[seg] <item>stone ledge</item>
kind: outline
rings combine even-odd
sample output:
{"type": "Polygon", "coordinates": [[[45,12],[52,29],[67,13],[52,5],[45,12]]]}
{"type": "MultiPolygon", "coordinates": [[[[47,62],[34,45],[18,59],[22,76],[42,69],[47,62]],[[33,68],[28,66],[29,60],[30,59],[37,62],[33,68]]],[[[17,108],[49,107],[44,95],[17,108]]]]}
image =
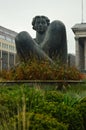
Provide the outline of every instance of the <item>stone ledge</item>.
{"type": "Polygon", "coordinates": [[[81,80],[5,80],[7,81],[3,80],[5,81],[0,81],[0,83],[83,83],[85,81],[81,80]]]}

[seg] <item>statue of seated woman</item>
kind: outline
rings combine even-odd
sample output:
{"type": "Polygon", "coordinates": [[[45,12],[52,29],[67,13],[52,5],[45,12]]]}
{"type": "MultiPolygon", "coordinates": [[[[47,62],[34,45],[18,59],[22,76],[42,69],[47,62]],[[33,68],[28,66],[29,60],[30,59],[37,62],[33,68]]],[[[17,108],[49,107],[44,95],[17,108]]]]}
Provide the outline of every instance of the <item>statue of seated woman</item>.
{"type": "Polygon", "coordinates": [[[62,22],[58,20],[54,20],[54,21],[50,23],[50,21],[48,17],[44,16],[35,16],[32,21],[33,28],[36,32],[36,37],[37,38],[33,39],[28,32],[24,31],[21,32],[16,36],[15,41],[17,53],[21,61],[23,61],[27,62],[30,58],[35,57],[39,59],[46,59],[50,61],[59,59],[62,63],[67,63],[67,43],[66,30],[65,26],[62,22]]]}

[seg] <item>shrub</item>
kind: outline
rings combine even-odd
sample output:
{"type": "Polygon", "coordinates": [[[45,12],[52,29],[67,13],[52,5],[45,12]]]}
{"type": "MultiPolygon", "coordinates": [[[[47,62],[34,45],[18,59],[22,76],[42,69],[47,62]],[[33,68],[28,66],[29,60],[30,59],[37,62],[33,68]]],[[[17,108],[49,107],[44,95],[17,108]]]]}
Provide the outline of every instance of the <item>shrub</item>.
{"type": "Polygon", "coordinates": [[[54,118],[47,116],[49,115],[37,114],[33,113],[30,118],[30,125],[29,129],[32,130],[68,130],[67,127],[67,125],[65,125],[62,123],[56,122],[58,121],[54,118]]]}
{"type": "Polygon", "coordinates": [[[55,118],[60,122],[62,122],[68,125],[68,130],[84,130],[83,121],[81,114],[77,111],[76,110],[76,109],[70,107],[62,103],[59,104],[59,103],[52,102],[54,103],[50,102],[45,102],[45,103],[40,105],[36,107],[34,111],[37,113],[42,113],[50,115],[52,115],[53,118],[55,118]]]}
{"type": "Polygon", "coordinates": [[[78,103],[80,101],[81,97],[77,94],[73,92],[68,92],[64,94],[64,98],[63,103],[67,105],[68,106],[72,107],[78,103]]]}
{"type": "Polygon", "coordinates": [[[76,110],[73,108],[69,107],[64,104],[61,104],[57,106],[56,117],[57,117],[59,121],[64,123],[69,124],[68,130],[84,130],[83,121],[81,114],[76,110]]]}
{"type": "Polygon", "coordinates": [[[82,97],[80,101],[80,103],[86,103],[86,97],[82,97]]]}
{"type": "MultiPolygon", "coordinates": [[[[86,105],[86,99],[85,97],[81,99],[77,102],[74,101],[78,98],[76,98],[75,94],[71,95],[71,99],[70,99],[68,94],[66,98],[69,100],[65,100],[68,102],[64,102],[64,95],[67,95],[57,91],[45,91],[38,88],[31,88],[27,85],[21,85],[23,86],[7,87],[1,87],[0,90],[0,129],[6,129],[6,124],[9,130],[10,130],[14,129],[12,125],[16,124],[16,128],[18,125],[18,130],[19,130],[20,124],[26,127],[27,126],[31,125],[32,124],[31,128],[33,129],[37,129],[33,127],[34,125],[34,122],[36,123],[37,121],[37,123],[41,122],[40,126],[40,130],[42,127],[44,130],[44,125],[43,125],[44,123],[47,129],[51,129],[58,125],[58,122],[62,123],[62,122],[64,123],[59,125],[65,125],[69,126],[64,128],[68,128],[68,130],[85,130],[86,128],[85,122],[86,120],[86,109],[85,111],[86,105]],[[74,96],[75,97],[73,103],[72,100],[72,96],[74,96]],[[33,112],[30,117],[28,114],[32,112],[33,112]],[[74,104],[75,102],[75,105],[71,105],[69,104],[74,104]],[[13,122],[11,126],[11,121],[13,122]],[[31,124],[29,122],[30,119],[31,124]],[[42,118],[42,123],[41,121],[42,118]],[[21,117],[22,115],[22,119],[21,117]],[[34,121],[33,123],[33,119],[34,121]],[[55,121],[55,125],[54,123],[55,121]],[[26,123],[26,125],[24,124],[26,123]],[[18,116],[15,116],[16,115],[18,116]],[[26,119],[26,122],[25,121],[26,119]]],[[[59,128],[60,130],[60,126],[58,126],[59,128]]],[[[64,130],[62,127],[61,128],[64,130]]],[[[22,129],[21,127],[20,129],[22,129]]],[[[58,130],[58,128],[56,129],[58,130]]],[[[37,126],[38,128],[38,125],[37,126]]]]}
{"type": "Polygon", "coordinates": [[[0,127],[2,125],[3,126],[6,121],[8,121],[9,116],[9,112],[6,106],[4,106],[0,104],[0,127]]]}
{"type": "Polygon", "coordinates": [[[2,73],[2,77],[8,80],[80,80],[81,78],[81,73],[74,67],[70,67],[66,65],[56,65],[58,64],[53,65],[46,61],[38,61],[34,59],[34,60],[31,61],[31,60],[26,63],[22,63],[17,66],[16,67],[12,69],[7,71],[3,71],[2,73]]]}
{"type": "Polygon", "coordinates": [[[83,122],[85,130],[86,130],[86,98],[83,98],[85,99],[78,103],[80,104],[76,104],[75,110],[76,108],[77,112],[78,110],[81,115],[82,115],[83,119],[83,122]]]}
{"type": "Polygon", "coordinates": [[[35,108],[34,107],[39,105],[45,101],[44,98],[44,91],[36,88],[28,88],[24,90],[25,95],[26,99],[25,97],[26,107],[27,112],[28,110],[31,111],[35,108]]]}
{"type": "Polygon", "coordinates": [[[48,91],[45,93],[45,97],[46,101],[51,102],[56,102],[60,103],[64,101],[63,100],[64,97],[62,93],[57,91],[48,91]]]}
{"type": "Polygon", "coordinates": [[[50,116],[42,114],[36,113],[31,113],[27,112],[29,113],[25,113],[25,119],[24,121],[23,114],[22,112],[19,116],[14,117],[16,118],[12,120],[11,118],[12,123],[11,121],[11,127],[12,126],[13,128],[12,124],[15,124],[15,126],[16,129],[19,130],[23,128],[25,130],[29,130],[27,129],[34,130],[68,130],[68,126],[64,124],[59,122],[54,118],[50,116]]]}

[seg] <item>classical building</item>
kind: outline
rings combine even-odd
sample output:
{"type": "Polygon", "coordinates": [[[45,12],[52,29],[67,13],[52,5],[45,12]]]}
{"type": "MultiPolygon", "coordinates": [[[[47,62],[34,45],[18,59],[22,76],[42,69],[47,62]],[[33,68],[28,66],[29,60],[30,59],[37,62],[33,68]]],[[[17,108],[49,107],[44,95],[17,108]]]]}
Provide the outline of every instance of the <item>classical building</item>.
{"type": "Polygon", "coordinates": [[[76,67],[80,70],[86,70],[86,23],[83,23],[79,24],[75,24],[72,28],[73,33],[74,31],[75,37],[76,51],[76,58],[75,63],[76,61],[76,67]]]}
{"type": "Polygon", "coordinates": [[[75,55],[70,53],[68,55],[68,65],[71,66],[75,66],[75,55]]]}
{"type": "Polygon", "coordinates": [[[15,41],[15,37],[17,34],[17,33],[13,31],[8,29],[1,26],[0,27],[0,70],[6,69],[10,69],[10,67],[14,66],[16,61],[16,54],[15,41]]]}

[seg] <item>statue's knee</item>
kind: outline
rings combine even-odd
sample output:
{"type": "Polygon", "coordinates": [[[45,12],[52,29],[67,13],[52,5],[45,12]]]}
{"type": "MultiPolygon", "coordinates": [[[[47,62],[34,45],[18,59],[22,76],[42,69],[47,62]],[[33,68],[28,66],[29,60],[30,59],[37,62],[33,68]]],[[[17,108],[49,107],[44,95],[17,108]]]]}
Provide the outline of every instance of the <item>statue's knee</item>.
{"type": "Polygon", "coordinates": [[[53,33],[55,32],[55,33],[59,31],[65,30],[65,26],[63,22],[62,24],[62,22],[58,20],[55,20],[52,22],[51,23],[49,26],[49,30],[53,33]]]}
{"type": "Polygon", "coordinates": [[[32,39],[28,32],[24,31],[20,32],[17,36],[16,35],[15,42],[18,43],[22,42],[23,44],[23,42],[28,40],[28,42],[31,38],[32,39]]]}
{"type": "Polygon", "coordinates": [[[21,32],[16,36],[15,40],[16,48],[20,48],[21,49],[22,48],[23,50],[27,49],[25,50],[29,50],[33,48],[34,44],[34,42],[32,38],[29,34],[28,32],[24,31],[22,32],[21,32]]]}

